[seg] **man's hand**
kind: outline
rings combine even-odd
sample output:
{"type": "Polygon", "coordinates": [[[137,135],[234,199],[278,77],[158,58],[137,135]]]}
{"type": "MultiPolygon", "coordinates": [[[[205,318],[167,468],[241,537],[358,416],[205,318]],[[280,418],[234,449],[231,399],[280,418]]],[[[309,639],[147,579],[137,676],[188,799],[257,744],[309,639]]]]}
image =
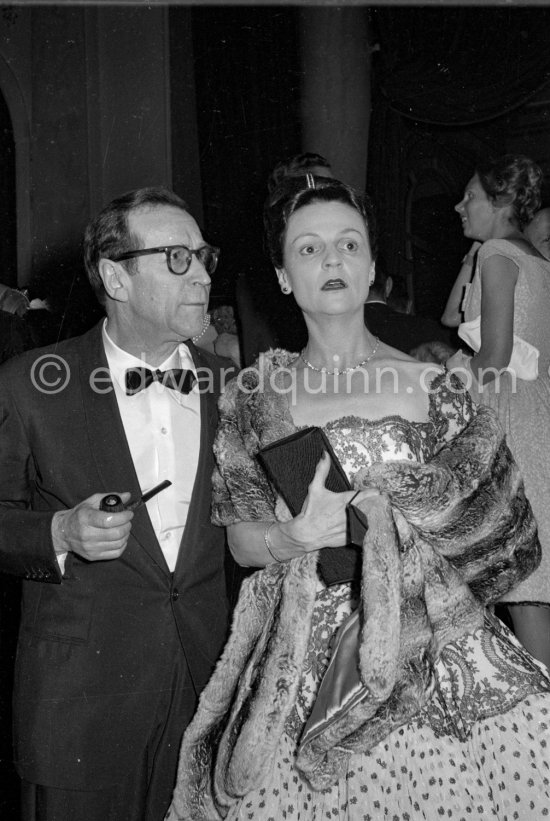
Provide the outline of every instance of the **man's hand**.
{"type": "MultiPolygon", "coordinates": [[[[55,512],[52,522],[52,537],[56,555],[72,551],[88,561],[108,560],[119,558],[125,550],[131,528],[131,523],[134,513],[128,510],[115,513],[105,512],[99,509],[101,499],[107,494],[103,493],[93,495],[70,510],[55,512]]],[[[117,493],[125,504],[130,498],[130,493],[117,493]]]]}

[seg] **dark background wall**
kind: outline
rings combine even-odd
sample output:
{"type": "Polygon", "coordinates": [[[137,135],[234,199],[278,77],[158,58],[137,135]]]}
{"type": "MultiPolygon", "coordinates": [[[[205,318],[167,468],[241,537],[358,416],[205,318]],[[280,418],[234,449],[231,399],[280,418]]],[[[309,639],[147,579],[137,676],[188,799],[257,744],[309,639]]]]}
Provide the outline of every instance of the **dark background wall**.
{"type": "Polygon", "coordinates": [[[213,290],[213,303],[232,301],[236,276],[243,270],[253,271],[262,290],[274,289],[272,276],[262,251],[261,213],[266,177],[276,161],[301,150],[320,151],[330,159],[337,175],[357,185],[366,185],[378,209],[383,257],[390,271],[415,300],[417,312],[439,316],[465,244],[452,209],[479,155],[510,150],[528,152],[546,168],[550,167],[548,68],[549,10],[545,8],[441,8],[153,5],[37,6],[0,6],[0,87],[6,105],[0,111],[4,144],[0,206],[6,228],[2,242],[3,280],[51,293],[64,320],[62,334],[75,333],[98,317],[82,271],[80,240],[86,221],[105,201],[127,189],[149,184],[169,184],[188,201],[210,240],[223,248],[220,268],[213,290]]]}
{"type": "MultiPolygon", "coordinates": [[[[222,263],[219,277],[213,286],[213,300],[231,295],[234,279],[244,267],[251,268],[258,265],[262,252],[262,229],[261,210],[266,194],[266,179],[276,161],[301,151],[300,94],[300,63],[298,17],[296,10],[283,8],[196,8],[191,16],[195,62],[195,75],[204,219],[205,230],[222,249],[222,263]]],[[[181,26],[182,11],[175,8],[170,15],[171,26],[181,26]]],[[[174,87],[178,80],[172,74],[174,87]]]]}
{"type": "MultiPolygon", "coordinates": [[[[15,149],[15,212],[12,216],[17,236],[17,280],[20,286],[30,286],[51,296],[64,320],[63,334],[69,334],[98,317],[82,271],[80,242],[85,224],[93,213],[116,194],[143,185],[172,183],[168,8],[123,6],[39,6],[27,5],[0,8],[0,88],[10,113],[15,149]]],[[[191,199],[200,203],[199,184],[195,176],[190,187],[191,199]]],[[[196,169],[196,161],[187,165],[196,169]]]]}

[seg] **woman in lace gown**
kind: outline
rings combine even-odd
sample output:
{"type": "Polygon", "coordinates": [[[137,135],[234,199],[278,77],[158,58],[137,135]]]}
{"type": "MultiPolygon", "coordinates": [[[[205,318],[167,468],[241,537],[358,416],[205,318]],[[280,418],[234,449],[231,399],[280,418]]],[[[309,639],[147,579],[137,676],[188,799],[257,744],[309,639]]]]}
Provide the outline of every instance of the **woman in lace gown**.
{"type": "Polygon", "coordinates": [[[463,275],[450,298],[457,302],[459,293],[466,291],[462,304],[463,320],[456,304],[454,315],[459,334],[475,352],[473,358],[461,351],[448,360],[447,367],[461,369],[474,400],[494,408],[505,430],[507,441],[522,472],[528,497],[537,521],[542,551],[541,565],[530,577],[502,598],[508,604],[516,635],[530,652],[550,667],[550,477],[550,321],[550,263],[520,233],[540,205],[541,170],[533,161],[522,156],[507,155],[477,170],[466,187],[464,198],[456,207],[462,221],[465,235],[475,240],[477,249],[473,279],[469,283],[470,274],[463,275]],[[496,379],[494,375],[504,368],[509,368],[496,379]]]}
{"type": "Polygon", "coordinates": [[[183,740],[177,782],[168,820],[282,821],[466,818],[524,819],[544,816],[550,805],[550,677],[474,596],[460,574],[484,578],[482,598],[489,599],[494,578],[500,591],[530,572],[538,558],[531,515],[514,468],[510,485],[504,478],[511,461],[491,411],[477,413],[462,384],[438,366],[421,363],[378,341],[363,324],[363,307],[374,272],[375,239],[369,201],[340,182],[309,177],[285,182],[271,197],[265,214],[268,243],[283,293],[293,292],[308,325],[309,342],[301,354],[272,350],[230,384],[221,402],[214,482],[214,521],[227,526],[230,549],[241,564],[259,569],[244,582],[229,642],[183,740]],[[260,448],[310,425],[322,427],[355,490],[336,494],[324,488],[329,466],[326,456],[320,460],[301,513],[293,518],[254,458],[260,448]],[[315,570],[320,548],[347,544],[346,504],[357,506],[368,519],[361,577],[326,587],[315,570]],[[472,505],[489,505],[486,484],[496,468],[499,486],[514,496],[491,521],[509,517],[514,548],[496,572],[484,558],[491,553],[492,524],[472,518],[469,537],[462,528],[472,505]],[[442,511],[451,516],[440,550],[453,552],[459,539],[476,539],[474,570],[467,555],[455,553],[461,574],[433,546],[430,535],[443,531],[442,511]],[[476,502],[459,496],[466,486],[484,488],[476,502]],[[436,477],[420,473],[442,454],[436,477]],[[453,446],[468,435],[469,439],[453,463],[453,446]],[[469,462],[480,451],[486,463],[482,471],[469,462]],[[392,477],[385,472],[393,465],[406,474],[392,477]],[[401,478],[401,502],[392,494],[401,478]]]}

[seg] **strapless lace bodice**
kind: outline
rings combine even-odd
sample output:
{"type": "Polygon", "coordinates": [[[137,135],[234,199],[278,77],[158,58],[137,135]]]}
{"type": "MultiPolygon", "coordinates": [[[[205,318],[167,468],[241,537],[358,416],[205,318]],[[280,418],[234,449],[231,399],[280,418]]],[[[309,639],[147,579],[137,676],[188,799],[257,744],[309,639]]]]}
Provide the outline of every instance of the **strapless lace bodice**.
{"type": "Polygon", "coordinates": [[[323,428],[351,483],[357,471],[376,462],[399,460],[411,460],[424,462],[438,449],[439,439],[435,428],[431,421],[425,422],[411,422],[399,416],[390,416],[381,420],[371,421],[355,416],[346,416],[329,422],[323,428]]]}
{"type": "Polygon", "coordinates": [[[403,460],[426,461],[469,422],[471,410],[465,402],[465,396],[444,378],[439,378],[430,387],[428,414],[426,421],[410,421],[397,414],[374,420],[369,420],[353,415],[340,417],[325,424],[323,428],[351,483],[357,471],[377,462],[403,460]]]}

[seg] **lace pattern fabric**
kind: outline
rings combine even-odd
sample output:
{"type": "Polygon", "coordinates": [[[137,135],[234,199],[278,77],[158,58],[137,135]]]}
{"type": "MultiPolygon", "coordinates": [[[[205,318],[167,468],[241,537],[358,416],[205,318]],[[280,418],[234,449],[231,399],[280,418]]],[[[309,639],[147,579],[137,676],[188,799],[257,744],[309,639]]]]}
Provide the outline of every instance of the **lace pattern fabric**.
{"type": "MultiPolygon", "coordinates": [[[[490,721],[498,722],[495,732],[506,733],[509,720],[516,729],[520,720],[515,711],[523,711],[524,702],[533,692],[550,693],[550,679],[542,666],[530,657],[498,619],[488,615],[485,627],[445,646],[433,671],[430,700],[415,721],[393,734],[398,747],[390,758],[401,759],[400,745],[412,752],[419,750],[417,765],[418,791],[413,789],[418,814],[409,817],[431,817],[434,798],[434,785],[424,758],[439,757],[441,783],[436,791],[448,817],[455,817],[451,811],[456,799],[452,784],[471,767],[471,762],[460,762],[460,743],[471,746],[479,725],[484,722],[490,740],[481,741],[485,752],[496,739],[490,721]],[[453,745],[452,738],[458,746],[452,756],[443,752],[453,745]]],[[[440,436],[433,423],[412,423],[395,416],[373,423],[350,416],[327,424],[325,430],[350,479],[365,464],[392,459],[413,459],[424,461],[442,445],[440,436]]],[[[357,595],[349,584],[320,590],[315,607],[309,648],[297,701],[286,723],[286,735],[297,745],[330,658],[330,649],[338,628],[357,606],[357,595]]],[[[392,748],[392,739],[381,743],[382,755],[377,755],[378,747],[369,753],[351,756],[346,782],[320,796],[310,792],[310,806],[322,805],[327,813],[339,818],[375,819],[390,806],[394,812],[400,811],[402,796],[391,789],[369,801],[368,795],[373,793],[373,776],[378,784],[385,783],[384,762],[392,748]],[[361,804],[371,810],[361,813],[361,804]]],[[[442,402],[440,393],[431,403],[434,416],[444,411],[443,438],[449,437],[461,424],[461,409],[454,400],[442,402]]],[[[515,784],[518,790],[516,805],[532,808],[542,801],[537,790],[527,799],[522,797],[520,785],[515,784]]],[[[479,793],[476,804],[491,816],[490,802],[476,781],[479,793]]],[[[401,779],[409,775],[410,764],[401,763],[401,779]]],[[[288,818],[303,818],[299,812],[286,814],[288,818]]],[[[294,773],[304,791],[309,787],[294,773]]],[[[320,812],[307,817],[325,817],[320,812]]],[[[543,722],[547,733],[550,722],[543,722]]]]}
{"type": "MultiPolygon", "coordinates": [[[[510,677],[508,653],[517,646],[497,619],[492,619],[491,631],[472,636],[468,635],[444,648],[434,673],[434,696],[429,706],[429,721],[438,733],[467,734],[480,716],[492,715],[496,711],[510,708],[527,695],[534,683],[545,691],[548,681],[536,665],[533,671],[526,662],[531,657],[524,653],[518,661],[519,669],[510,677]]],[[[373,462],[400,459],[424,461],[441,446],[442,442],[432,422],[409,422],[395,415],[377,422],[371,422],[353,416],[331,421],[324,429],[350,480],[360,468],[373,462]]],[[[313,618],[310,642],[297,701],[287,721],[287,732],[297,741],[314,702],[318,688],[329,662],[332,643],[339,627],[358,605],[358,594],[349,583],[326,588],[320,583],[313,618]]],[[[442,402],[439,394],[432,399],[432,413],[437,417],[445,403],[446,435],[461,424],[461,409],[451,397],[442,402]]]]}
{"type": "MultiPolygon", "coordinates": [[[[510,709],[534,690],[550,691],[550,682],[538,664],[518,645],[498,619],[491,619],[486,629],[473,635],[468,634],[443,649],[433,674],[433,696],[421,721],[428,722],[437,735],[467,736],[475,722],[485,717],[510,709]],[[510,667],[510,659],[517,656],[515,662],[510,667]]],[[[354,417],[345,417],[327,424],[324,429],[351,481],[355,472],[366,464],[393,459],[412,459],[424,462],[441,444],[432,423],[411,423],[399,417],[389,417],[379,422],[370,422],[354,417]]],[[[329,662],[331,647],[338,628],[358,605],[358,594],[349,583],[326,588],[320,583],[314,612],[309,646],[297,701],[287,721],[286,732],[297,741],[314,702],[318,688],[329,662]]],[[[447,420],[450,427],[458,423],[458,418],[449,407],[447,420]]]]}

